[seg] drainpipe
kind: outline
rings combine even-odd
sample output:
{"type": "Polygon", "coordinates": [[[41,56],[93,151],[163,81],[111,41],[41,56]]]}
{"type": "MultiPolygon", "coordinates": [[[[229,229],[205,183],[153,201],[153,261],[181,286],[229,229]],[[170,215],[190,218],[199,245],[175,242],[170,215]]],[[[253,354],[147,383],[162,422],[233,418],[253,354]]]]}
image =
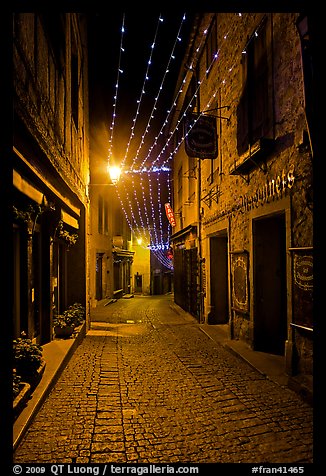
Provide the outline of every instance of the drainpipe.
{"type": "Polygon", "coordinates": [[[228,216],[228,229],[227,234],[228,242],[227,240],[228,248],[228,298],[229,320],[229,338],[232,339],[234,338],[234,329],[232,305],[232,293],[231,272],[231,252],[230,254],[231,248],[231,216],[228,216]]]}
{"type": "Polygon", "coordinates": [[[202,266],[203,262],[202,253],[202,224],[201,201],[201,160],[202,159],[198,158],[198,214],[198,243],[199,265],[199,323],[203,323],[203,307],[204,309],[203,302],[203,279],[202,266]]]}

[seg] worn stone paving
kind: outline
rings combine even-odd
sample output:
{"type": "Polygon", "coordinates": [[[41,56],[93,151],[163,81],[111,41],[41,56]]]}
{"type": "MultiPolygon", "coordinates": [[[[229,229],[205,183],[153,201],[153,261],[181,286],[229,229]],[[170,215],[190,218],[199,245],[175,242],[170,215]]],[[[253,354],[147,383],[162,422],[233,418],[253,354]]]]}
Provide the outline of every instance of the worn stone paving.
{"type": "Polygon", "coordinates": [[[93,317],[96,321],[81,344],[77,349],[15,452],[14,462],[83,463],[174,463],[313,463],[313,409],[291,390],[280,386],[268,379],[199,330],[198,322],[189,315],[175,313],[170,296],[159,297],[137,297],[127,300],[123,299],[102,308],[93,317]]]}

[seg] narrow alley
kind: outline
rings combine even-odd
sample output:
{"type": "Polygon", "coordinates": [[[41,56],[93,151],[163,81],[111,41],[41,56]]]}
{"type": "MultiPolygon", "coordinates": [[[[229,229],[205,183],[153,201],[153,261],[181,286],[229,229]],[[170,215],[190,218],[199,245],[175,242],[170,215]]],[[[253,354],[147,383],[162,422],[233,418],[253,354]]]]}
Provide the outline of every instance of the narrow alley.
{"type": "Polygon", "coordinates": [[[76,350],[14,453],[14,463],[247,463],[292,463],[301,464],[313,462],[313,408],[291,390],[272,381],[208,336],[195,319],[175,306],[171,295],[159,296],[136,296],[131,299],[121,299],[106,306],[99,306],[93,311],[91,328],[76,350]]]}

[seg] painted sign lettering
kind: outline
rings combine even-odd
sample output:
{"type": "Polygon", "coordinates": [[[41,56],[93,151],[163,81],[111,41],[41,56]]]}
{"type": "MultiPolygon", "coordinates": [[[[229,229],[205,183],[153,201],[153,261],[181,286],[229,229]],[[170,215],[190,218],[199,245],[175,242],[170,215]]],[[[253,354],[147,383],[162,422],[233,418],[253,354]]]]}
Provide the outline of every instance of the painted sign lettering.
{"type": "Polygon", "coordinates": [[[176,222],[175,220],[173,211],[169,203],[165,203],[165,209],[166,215],[172,227],[176,226],[176,222]]]}

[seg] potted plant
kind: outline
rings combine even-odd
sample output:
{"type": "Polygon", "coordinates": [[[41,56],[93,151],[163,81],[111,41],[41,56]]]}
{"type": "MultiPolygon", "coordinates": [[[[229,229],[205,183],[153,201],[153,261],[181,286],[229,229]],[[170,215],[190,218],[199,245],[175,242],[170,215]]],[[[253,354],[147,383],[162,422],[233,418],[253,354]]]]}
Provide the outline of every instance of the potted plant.
{"type": "Polygon", "coordinates": [[[13,365],[18,376],[25,382],[30,383],[32,387],[36,386],[41,377],[45,367],[45,362],[43,358],[43,351],[42,346],[32,342],[32,340],[26,337],[24,333],[22,333],[20,338],[14,339],[13,344],[14,361],[13,365]]]}
{"type": "Polygon", "coordinates": [[[85,318],[85,308],[79,303],[75,303],[62,313],[55,316],[53,322],[55,335],[58,337],[70,337],[73,333],[76,327],[82,324],[85,318]]]}
{"type": "Polygon", "coordinates": [[[22,381],[20,376],[17,373],[16,369],[13,369],[13,410],[15,418],[16,418],[23,408],[26,402],[30,396],[30,391],[31,387],[29,383],[22,381]]]}
{"type": "Polygon", "coordinates": [[[56,337],[70,337],[72,334],[74,330],[74,326],[70,320],[71,319],[67,318],[64,314],[60,314],[55,316],[53,320],[54,330],[56,337]]]}

